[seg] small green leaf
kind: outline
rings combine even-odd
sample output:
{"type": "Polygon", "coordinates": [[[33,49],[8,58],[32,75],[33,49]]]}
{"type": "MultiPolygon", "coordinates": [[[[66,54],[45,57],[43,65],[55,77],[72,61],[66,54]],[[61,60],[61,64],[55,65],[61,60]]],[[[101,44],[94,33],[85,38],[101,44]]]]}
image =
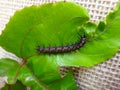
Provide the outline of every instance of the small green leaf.
{"type": "Polygon", "coordinates": [[[92,22],[87,22],[81,29],[80,31],[84,31],[85,34],[88,34],[86,36],[88,40],[92,38],[94,38],[97,27],[97,24],[96,24],[92,22]]]}
{"type": "Polygon", "coordinates": [[[97,36],[104,32],[106,25],[104,21],[100,21],[96,30],[96,36],[97,36]]]}

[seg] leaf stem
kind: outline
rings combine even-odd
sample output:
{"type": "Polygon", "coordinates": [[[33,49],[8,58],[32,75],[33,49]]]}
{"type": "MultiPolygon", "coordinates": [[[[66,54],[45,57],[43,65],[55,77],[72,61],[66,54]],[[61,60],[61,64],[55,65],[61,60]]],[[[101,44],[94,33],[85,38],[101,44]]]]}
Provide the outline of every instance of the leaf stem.
{"type": "Polygon", "coordinates": [[[39,54],[33,54],[25,58],[22,58],[27,61],[28,59],[34,56],[37,56],[39,54]]]}
{"type": "Polygon", "coordinates": [[[11,86],[10,85],[6,85],[8,86],[8,90],[10,90],[11,86]]]}
{"type": "Polygon", "coordinates": [[[26,62],[27,61],[23,60],[19,67],[18,68],[18,69],[13,80],[13,84],[16,82],[18,74],[19,74],[20,70],[24,65],[26,62]]]}

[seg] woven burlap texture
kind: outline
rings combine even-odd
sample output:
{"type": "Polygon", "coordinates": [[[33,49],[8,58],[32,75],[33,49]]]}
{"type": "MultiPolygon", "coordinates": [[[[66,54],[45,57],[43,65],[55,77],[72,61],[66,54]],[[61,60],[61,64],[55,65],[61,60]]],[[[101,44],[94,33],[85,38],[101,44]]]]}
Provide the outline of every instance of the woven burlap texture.
{"type": "MultiPolygon", "coordinates": [[[[82,67],[75,67],[73,68],[75,77],[77,84],[79,90],[120,90],[120,52],[118,52],[112,59],[108,60],[105,62],[93,67],[89,69],[82,67]]],[[[16,10],[19,10],[26,6],[37,5],[39,5],[45,3],[54,2],[59,1],[57,0],[0,0],[0,34],[5,27],[5,26],[9,20],[12,15],[13,15],[16,10]]],[[[91,17],[91,21],[97,22],[100,20],[104,20],[104,19],[109,12],[113,10],[113,9],[116,5],[117,2],[119,2],[119,0],[72,0],[70,1],[75,2],[83,6],[88,9],[89,13],[91,17]]],[[[14,55],[10,53],[7,52],[1,48],[0,49],[0,58],[4,57],[8,57],[14,59],[16,59],[19,63],[20,61],[20,59],[14,55]]],[[[67,72],[67,68],[61,68],[62,74],[64,74],[67,72]]],[[[62,0],[59,0],[60,1],[62,0]]]]}

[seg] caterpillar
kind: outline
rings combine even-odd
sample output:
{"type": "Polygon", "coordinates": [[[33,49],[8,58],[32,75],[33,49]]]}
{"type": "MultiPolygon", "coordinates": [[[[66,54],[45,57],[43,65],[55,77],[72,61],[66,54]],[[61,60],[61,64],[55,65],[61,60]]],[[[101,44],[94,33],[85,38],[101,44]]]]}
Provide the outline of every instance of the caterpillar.
{"type": "Polygon", "coordinates": [[[36,50],[37,50],[38,53],[44,53],[53,54],[64,53],[68,53],[72,51],[74,51],[82,47],[86,42],[86,37],[84,33],[80,38],[80,40],[74,44],[68,45],[69,46],[64,46],[50,47],[42,47],[38,46],[36,50]]]}

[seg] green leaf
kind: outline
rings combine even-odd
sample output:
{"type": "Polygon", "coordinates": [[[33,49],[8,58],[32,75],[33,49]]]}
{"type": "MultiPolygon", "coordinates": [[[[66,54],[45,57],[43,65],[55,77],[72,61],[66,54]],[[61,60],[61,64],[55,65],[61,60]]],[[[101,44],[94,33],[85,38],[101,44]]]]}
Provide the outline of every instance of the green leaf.
{"type": "Polygon", "coordinates": [[[75,80],[72,74],[72,72],[69,72],[68,74],[61,79],[55,81],[48,86],[52,89],[50,90],[77,90],[77,88],[75,80]]]}
{"type": "Polygon", "coordinates": [[[28,67],[24,66],[20,69],[22,70],[19,72],[17,79],[18,77],[18,81],[19,80],[24,84],[22,85],[33,87],[38,87],[39,89],[37,90],[47,90],[47,88],[46,84],[40,81],[39,82],[39,78],[38,80],[37,78],[34,74],[28,67]]]}
{"type": "MultiPolygon", "coordinates": [[[[115,12],[111,12],[106,18],[106,25],[104,30],[101,36],[101,38],[104,38],[104,41],[107,47],[108,46],[112,51],[112,49],[116,50],[114,49],[118,50],[120,46],[120,34],[119,36],[120,30],[120,4],[119,2],[117,6],[114,11],[115,12]]],[[[115,53],[114,51],[113,53],[115,53]]]]}
{"type": "Polygon", "coordinates": [[[26,90],[26,87],[19,81],[18,80],[15,84],[11,85],[7,85],[3,88],[0,90],[26,90]]]}
{"type": "Polygon", "coordinates": [[[25,86],[38,87],[39,89],[37,90],[43,90],[47,88],[47,84],[51,83],[52,82],[61,78],[59,72],[57,68],[58,67],[55,63],[51,62],[54,60],[48,61],[44,60],[39,63],[39,59],[35,57],[33,58],[31,58],[28,62],[28,66],[27,64],[23,65],[25,64],[20,64],[20,65],[15,61],[10,59],[4,58],[5,59],[0,59],[0,76],[4,76],[2,77],[7,76],[8,78],[8,83],[6,84],[12,85],[10,84],[15,84],[15,83],[17,79],[22,82],[25,86]]]}
{"type": "Polygon", "coordinates": [[[100,21],[97,28],[96,33],[98,33],[98,34],[104,31],[105,27],[106,26],[104,21],[100,21]]]}
{"type": "Polygon", "coordinates": [[[47,55],[45,56],[36,56],[29,59],[28,62],[29,67],[33,72],[37,78],[41,80],[43,82],[47,84],[50,83],[55,80],[60,78],[59,66],[54,59],[55,58],[50,58],[48,61],[48,56],[47,55]]]}
{"type": "Polygon", "coordinates": [[[21,10],[16,12],[14,16],[12,17],[11,18],[5,29],[0,37],[0,45],[5,49],[17,55],[17,56],[25,58],[37,53],[36,49],[38,45],[39,46],[57,46],[66,45],[71,43],[71,44],[78,40],[78,27],[81,27],[89,18],[88,14],[86,9],[74,3],[68,2],[57,2],[59,3],[51,4],[45,4],[40,6],[36,6],[26,7],[25,8],[21,10]]]}
{"type": "Polygon", "coordinates": [[[85,31],[83,32],[88,35],[86,35],[87,40],[94,38],[97,27],[97,24],[96,24],[92,22],[88,22],[85,24],[84,25],[80,30],[83,31],[85,31]]]}
{"type": "Polygon", "coordinates": [[[60,75],[58,70],[57,68],[58,66],[54,63],[52,61],[48,61],[44,60],[39,63],[39,59],[37,57],[37,60],[36,57],[32,58],[27,62],[30,64],[26,65],[26,64],[23,66],[21,66],[22,64],[19,65],[16,61],[11,60],[7,59],[1,59],[0,62],[1,60],[0,67],[0,72],[1,70],[0,76],[7,76],[9,81],[13,82],[8,84],[14,84],[17,79],[21,81],[24,85],[34,87],[38,87],[39,89],[37,90],[43,90],[48,87],[45,85],[52,82],[55,80],[60,79],[60,75]],[[4,63],[6,64],[3,64],[4,63]],[[6,73],[3,73],[4,72],[6,73]]]}
{"type": "Polygon", "coordinates": [[[9,77],[8,80],[8,84],[14,84],[16,82],[15,78],[19,65],[17,62],[10,59],[5,58],[1,58],[3,59],[0,59],[0,75],[1,77],[5,76],[9,77]]]}
{"type": "Polygon", "coordinates": [[[28,61],[28,63],[30,66],[29,68],[25,66],[21,69],[21,71],[18,76],[18,78],[24,85],[29,86],[30,86],[32,90],[45,90],[43,89],[47,90],[45,88],[41,87],[41,86],[43,83],[47,85],[45,85],[47,89],[48,90],[57,90],[55,89],[60,90],[64,89],[69,90],[77,90],[76,83],[72,74],[72,72],[69,73],[69,74],[62,78],[57,74],[59,73],[55,71],[55,69],[56,65],[53,65],[52,61],[54,60],[52,60],[47,62],[45,59],[41,62],[42,63],[37,62],[41,60],[37,59],[37,57],[35,58],[33,58],[28,61]],[[30,69],[31,67],[31,71],[30,69]]]}
{"type": "Polygon", "coordinates": [[[79,50],[77,50],[74,52],[62,54],[48,55],[40,54],[41,56],[40,63],[45,57],[45,60],[54,60],[56,63],[56,65],[67,66],[83,66],[90,67],[103,61],[110,58],[117,52],[120,45],[119,38],[120,18],[120,10],[119,5],[118,5],[116,10],[112,13],[108,15],[106,22],[106,26],[104,23],[98,25],[98,27],[93,23],[89,22],[91,23],[84,24],[88,21],[89,17],[87,11],[82,7],[73,3],[69,2],[57,2],[59,3],[51,4],[45,4],[41,6],[35,6],[27,7],[20,11],[17,11],[14,16],[13,16],[0,37],[0,45],[7,50],[12,52],[16,54],[18,56],[26,59],[26,60],[39,54],[36,50],[36,46],[43,46],[47,47],[51,46],[64,46],[72,44],[78,41],[78,32],[82,35],[84,30],[89,30],[90,33],[87,31],[87,38],[90,34],[90,36],[98,29],[102,32],[93,38],[91,36],[91,41],[87,41],[87,43],[79,50]]]}
{"type": "Polygon", "coordinates": [[[38,79],[35,80],[40,80],[42,82],[46,84],[48,84],[54,81],[55,80],[59,79],[60,77],[61,79],[60,74],[60,73],[58,69],[58,65],[55,63],[57,62],[51,59],[51,60],[46,59],[48,58],[44,56],[35,56],[37,57],[33,57],[28,60],[28,64],[26,68],[26,66],[21,69],[21,72],[20,72],[18,77],[20,81],[21,81],[26,85],[32,85],[34,82],[33,76],[36,76],[34,77],[38,79]]]}

